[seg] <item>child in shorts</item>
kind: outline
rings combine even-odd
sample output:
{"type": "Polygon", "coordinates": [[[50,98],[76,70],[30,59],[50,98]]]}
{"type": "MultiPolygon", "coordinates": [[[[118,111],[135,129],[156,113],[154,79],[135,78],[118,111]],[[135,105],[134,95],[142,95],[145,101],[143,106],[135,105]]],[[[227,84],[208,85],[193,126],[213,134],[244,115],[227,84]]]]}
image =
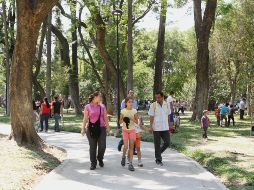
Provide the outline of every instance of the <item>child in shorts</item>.
{"type": "Polygon", "coordinates": [[[126,108],[122,109],[121,112],[120,119],[120,123],[122,126],[122,135],[124,143],[123,153],[121,163],[122,166],[125,166],[126,162],[126,155],[128,149],[129,166],[128,167],[129,171],[135,171],[135,170],[132,163],[133,157],[133,153],[134,145],[136,138],[136,133],[135,124],[138,124],[138,119],[137,110],[132,108],[132,99],[128,97],[125,100],[125,102],[126,108]]]}

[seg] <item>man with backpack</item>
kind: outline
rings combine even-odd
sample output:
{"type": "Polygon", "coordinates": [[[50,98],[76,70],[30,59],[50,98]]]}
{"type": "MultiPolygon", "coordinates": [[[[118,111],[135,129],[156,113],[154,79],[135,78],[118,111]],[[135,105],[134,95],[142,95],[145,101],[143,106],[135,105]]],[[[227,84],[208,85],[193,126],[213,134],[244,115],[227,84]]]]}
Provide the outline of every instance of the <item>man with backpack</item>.
{"type": "Polygon", "coordinates": [[[55,132],[60,132],[60,124],[59,124],[61,119],[61,115],[63,118],[63,108],[62,101],[61,103],[58,99],[58,97],[55,97],[53,102],[52,103],[52,116],[55,120],[55,124],[54,126],[55,132]]]}
{"type": "Polygon", "coordinates": [[[170,110],[168,103],[164,100],[164,96],[163,92],[157,92],[155,96],[156,96],[156,102],[152,103],[151,105],[148,113],[150,117],[150,131],[153,132],[154,137],[155,155],[156,160],[155,160],[157,165],[163,166],[161,154],[169,147],[170,143],[169,127],[170,117],[169,118],[170,110]],[[161,144],[161,138],[163,141],[162,147],[161,144]]]}

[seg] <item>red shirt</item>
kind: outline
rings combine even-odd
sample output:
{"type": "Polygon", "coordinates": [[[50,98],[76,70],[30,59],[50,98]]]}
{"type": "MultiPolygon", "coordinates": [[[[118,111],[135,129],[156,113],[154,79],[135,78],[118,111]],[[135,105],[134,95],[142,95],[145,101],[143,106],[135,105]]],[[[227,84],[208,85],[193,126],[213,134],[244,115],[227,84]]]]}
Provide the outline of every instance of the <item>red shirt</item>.
{"type": "Polygon", "coordinates": [[[47,103],[42,103],[41,106],[41,114],[50,114],[51,109],[49,105],[49,109],[46,104],[47,103]]]}

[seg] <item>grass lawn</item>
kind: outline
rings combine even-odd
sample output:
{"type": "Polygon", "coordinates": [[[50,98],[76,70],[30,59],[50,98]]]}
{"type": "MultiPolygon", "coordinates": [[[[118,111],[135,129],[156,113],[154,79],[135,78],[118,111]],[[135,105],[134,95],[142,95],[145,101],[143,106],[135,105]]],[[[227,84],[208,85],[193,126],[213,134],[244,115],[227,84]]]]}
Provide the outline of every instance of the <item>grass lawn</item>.
{"type": "MultiPolygon", "coordinates": [[[[178,133],[171,135],[171,148],[175,149],[196,160],[206,168],[221,179],[221,180],[230,190],[254,190],[254,138],[250,136],[250,119],[248,118],[243,121],[238,120],[240,115],[235,115],[236,123],[236,128],[231,127],[227,128],[215,128],[215,118],[213,114],[210,114],[210,118],[212,126],[208,131],[209,140],[206,143],[202,138],[202,131],[199,122],[190,122],[191,113],[187,113],[183,116],[181,116],[181,126],[178,133]]],[[[63,130],[73,132],[79,132],[82,124],[82,116],[76,117],[71,110],[69,113],[64,115],[64,125],[63,130]]],[[[116,133],[116,118],[112,117],[110,122],[111,130],[111,135],[116,133]]],[[[146,133],[142,133],[142,140],[144,141],[153,142],[153,135],[146,133]]],[[[149,119],[146,112],[139,112],[144,116],[145,124],[149,127],[149,119]]],[[[0,117],[0,121],[5,120],[8,122],[8,118],[0,117]]],[[[53,126],[53,121],[51,118],[50,125],[53,126]]]]}
{"type": "Polygon", "coordinates": [[[39,180],[41,176],[46,174],[59,165],[66,156],[66,154],[64,151],[54,147],[50,147],[46,148],[42,151],[40,151],[32,147],[18,147],[14,141],[7,140],[7,137],[0,134],[0,150],[1,148],[0,157],[0,189],[7,190],[12,190],[31,189],[34,184],[39,180]]]}

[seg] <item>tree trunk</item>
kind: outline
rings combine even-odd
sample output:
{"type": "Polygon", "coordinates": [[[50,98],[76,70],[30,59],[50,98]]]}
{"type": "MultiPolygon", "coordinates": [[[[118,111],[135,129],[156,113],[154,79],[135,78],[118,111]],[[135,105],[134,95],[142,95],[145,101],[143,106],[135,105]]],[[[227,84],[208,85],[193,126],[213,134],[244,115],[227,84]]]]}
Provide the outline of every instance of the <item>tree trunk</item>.
{"type": "Polygon", "coordinates": [[[57,0],[41,0],[33,1],[21,0],[17,0],[17,34],[15,47],[13,59],[11,66],[10,83],[11,123],[12,127],[12,133],[11,137],[20,145],[25,144],[32,144],[40,148],[42,147],[42,141],[34,129],[32,125],[32,67],[35,56],[37,39],[39,34],[40,26],[43,20],[44,20],[48,13],[57,2],[57,0]]]}
{"type": "Polygon", "coordinates": [[[48,14],[47,25],[48,23],[47,40],[47,59],[46,76],[46,97],[47,97],[50,102],[51,100],[51,74],[52,56],[51,52],[52,48],[51,46],[52,42],[51,25],[52,21],[52,11],[48,14]]]}
{"type": "Polygon", "coordinates": [[[132,27],[132,16],[133,18],[132,9],[132,0],[128,0],[128,74],[127,87],[127,91],[133,89],[133,44],[132,27]]]}
{"type": "Polygon", "coordinates": [[[164,56],[164,52],[165,34],[166,14],[167,12],[167,0],[161,0],[161,7],[160,20],[158,38],[156,54],[155,70],[154,83],[154,87],[153,94],[155,97],[155,93],[158,91],[162,91],[163,86],[162,83],[162,73],[164,56]]]}
{"type": "Polygon", "coordinates": [[[78,70],[78,52],[77,50],[78,46],[77,31],[76,12],[76,8],[77,4],[76,0],[72,0],[71,13],[73,19],[71,20],[72,24],[72,59],[70,79],[70,83],[69,89],[71,97],[72,103],[73,103],[76,115],[78,115],[82,114],[82,111],[80,103],[79,89],[78,70]]]}
{"type": "Polygon", "coordinates": [[[9,117],[10,113],[10,106],[9,89],[10,71],[10,62],[9,45],[9,40],[8,33],[9,33],[7,21],[6,5],[5,1],[2,2],[3,14],[3,21],[4,31],[5,47],[4,45],[5,58],[6,76],[6,113],[9,117]]]}
{"type": "Polygon", "coordinates": [[[211,33],[211,29],[214,23],[215,19],[215,13],[217,5],[217,0],[207,0],[203,18],[202,15],[201,0],[193,0],[194,6],[194,13],[195,27],[197,47],[196,73],[196,89],[193,110],[192,120],[196,120],[196,119],[200,120],[203,114],[203,110],[208,108],[208,100],[209,78],[209,47],[208,49],[209,42],[209,38],[211,33]]]}

